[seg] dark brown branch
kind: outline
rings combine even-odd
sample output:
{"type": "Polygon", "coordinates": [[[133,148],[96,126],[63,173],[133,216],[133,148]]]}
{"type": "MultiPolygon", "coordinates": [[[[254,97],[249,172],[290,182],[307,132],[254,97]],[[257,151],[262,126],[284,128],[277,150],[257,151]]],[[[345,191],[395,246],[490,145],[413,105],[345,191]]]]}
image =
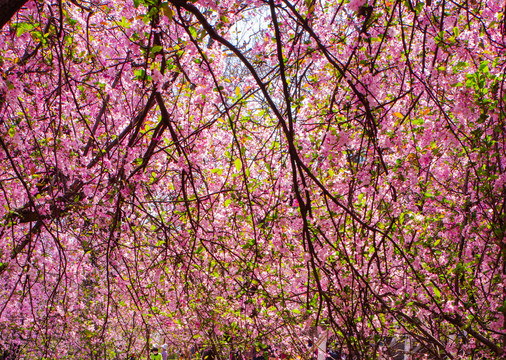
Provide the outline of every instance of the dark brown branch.
{"type": "Polygon", "coordinates": [[[28,0],[0,0],[0,29],[4,27],[4,25],[8,23],[12,17],[16,14],[27,1],[28,0]]]}

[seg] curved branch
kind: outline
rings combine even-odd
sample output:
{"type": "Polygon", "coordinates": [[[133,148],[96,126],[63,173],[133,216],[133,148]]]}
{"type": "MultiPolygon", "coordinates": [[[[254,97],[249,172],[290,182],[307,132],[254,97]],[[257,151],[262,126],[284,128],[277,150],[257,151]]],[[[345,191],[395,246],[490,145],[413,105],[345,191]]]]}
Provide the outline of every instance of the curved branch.
{"type": "Polygon", "coordinates": [[[27,1],[28,0],[0,0],[0,29],[4,27],[10,20],[21,8],[27,1]]]}

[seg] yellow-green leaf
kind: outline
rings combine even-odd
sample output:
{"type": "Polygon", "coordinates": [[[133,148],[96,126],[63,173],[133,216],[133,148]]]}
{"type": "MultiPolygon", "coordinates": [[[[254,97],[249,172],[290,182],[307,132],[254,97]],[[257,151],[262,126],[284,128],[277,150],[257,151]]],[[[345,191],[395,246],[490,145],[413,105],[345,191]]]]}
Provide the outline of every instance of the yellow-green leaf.
{"type": "Polygon", "coordinates": [[[242,167],[242,163],[240,159],[241,158],[237,158],[234,163],[235,163],[235,168],[236,166],[237,171],[240,171],[242,167]]]}

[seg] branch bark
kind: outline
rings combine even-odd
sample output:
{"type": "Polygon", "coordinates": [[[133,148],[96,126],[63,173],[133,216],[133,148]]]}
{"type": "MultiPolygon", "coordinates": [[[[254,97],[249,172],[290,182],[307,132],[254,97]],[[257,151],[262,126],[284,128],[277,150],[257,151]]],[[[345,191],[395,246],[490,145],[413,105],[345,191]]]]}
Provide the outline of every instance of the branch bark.
{"type": "Polygon", "coordinates": [[[16,14],[27,1],[28,0],[0,0],[0,29],[4,27],[4,25],[8,23],[12,17],[16,14]]]}

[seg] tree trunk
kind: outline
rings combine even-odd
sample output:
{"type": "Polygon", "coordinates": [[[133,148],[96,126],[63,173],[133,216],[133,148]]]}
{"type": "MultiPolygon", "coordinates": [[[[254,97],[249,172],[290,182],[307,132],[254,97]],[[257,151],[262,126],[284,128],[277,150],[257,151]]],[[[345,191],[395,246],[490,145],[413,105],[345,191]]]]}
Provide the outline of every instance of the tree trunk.
{"type": "Polygon", "coordinates": [[[4,26],[16,13],[27,1],[28,0],[0,0],[0,28],[1,30],[4,26]]]}

